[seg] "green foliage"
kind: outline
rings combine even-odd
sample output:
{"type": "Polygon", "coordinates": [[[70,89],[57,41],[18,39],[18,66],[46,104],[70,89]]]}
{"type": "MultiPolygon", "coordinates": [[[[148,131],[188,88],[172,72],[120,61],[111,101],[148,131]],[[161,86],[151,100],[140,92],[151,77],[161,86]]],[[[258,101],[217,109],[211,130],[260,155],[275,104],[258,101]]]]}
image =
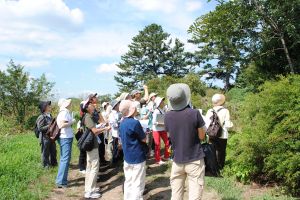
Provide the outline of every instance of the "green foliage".
{"type": "Polygon", "coordinates": [[[190,67],[188,65],[187,56],[184,50],[184,44],[177,39],[176,38],[173,46],[172,39],[169,39],[169,34],[163,31],[162,27],[156,24],[152,24],[145,27],[137,36],[133,37],[132,42],[129,46],[129,51],[121,57],[121,61],[117,66],[122,70],[117,72],[115,79],[117,81],[121,91],[130,91],[135,88],[140,87],[147,81],[157,77],[166,75],[171,76],[182,77],[190,71],[190,67]]]}
{"type": "Polygon", "coordinates": [[[242,124],[242,133],[233,135],[230,139],[228,146],[228,162],[229,166],[226,171],[234,174],[241,181],[246,182],[250,180],[264,181],[275,181],[282,184],[287,191],[295,195],[299,195],[300,179],[300,128],[299,124],[300,114],[300,75],[293,75],[285,78],[281,76],[279,81],[268,81],[261,86],[259,93],[247,95],[240,109],[240,121],[242,124]]]}
{"type": "Polygon", "coordinates": [[[9,114],[16,124],[23,126],[27,116],[36,110],[39,101],[46,98],[50,92],[54,84],[47,81],[45,75],[43,75],[39,78],[30,78],[29,73],[24,72],[24,67],[20,65],[17,65],[11,60],[7,67],[6,72],[0,72],[0,84],[1,82],[0,90],[1,88],[0,97],[0,114],[7,117],[9,112],[9,114]]]}
{"type": "Polygon", "coordinates": [[[205,183],[207,186],[208,187],[213,189],[218,192],[218,193],[224,200],[226,199],[230,200],[229,199],[235,200],[242,199],[242,188],[237,185],[235,181],[231,178],[219,178],[209,177],[205,177],[205,183]]]}
{"type": "Polygon", "coordinates": [[[243,62],[245,62],[249,51],[253,48],[246,38],[250,37],[250,34],[254,35],[255,33],[254,29],[257,25],[256,19],[250,20],[254,17],[251,14],[251,10],[245,9],[243,5],[238,3],[235,1],[228,1],[230,2],[223,3],[217,6],[215,10],[199,17],[187,31],[193,36],[189,42],[197,45],[198,47],[194,54],[196,64],[200,65],[202,63],[204,64],[201,73],[207,75],[205,79],[223,79],[225,91],[230,89],[230,80],[234,78],[243,62]],[[243,12],[243,15],[239,14],[243,12]]]}
{"type": "MultiPolygon", "coordinates": [[[[40,190],[43,184],[44,187],[50,183],[50,187],[53,187],[53,182],[55,171],[56,170],[44,171],[40,164],[40,147],[37,140],[32,133],[22,135],[5,137],[0,137],[0,189],[0,199],[41,199],[46,194],[41,194],[40,190]],[[35,182],[40,176],[47,173],[49,177],[48,182],[39,183],[35,182]],[[34,192],[30,190],[34,190],[34,192]]],[[[48,192],[50,189],[48,187],[48,192]]]]}
{"type": "MultiPolygon", "coordinates": [[[[32,132],[16,135],[4,136],[0,129],[0,189],[0,199],[6,200],[7,199],[44,199],[55,186],[55,177],[57,174],[57,167],[46,170],[41,167],[41,158],[39,141],[35,137],[32,132]]],[[[79,151],[76,145],[76,142],[73,142],[72,155],[72,162],[77,162],[79,154],[79,151]]],[[[59,161],[59,147],[57,144],[57,156],[59,161]]]]}
{"type": "Polygon", "coordinates": [[[159,94],[159,96],[166,97],[166,93],[167,89],[171,84],[178,83],[185,83],[190,86],[191,91],[192,95],[192,102],[193,106],[199,107],[203,104],[202,99],[205,96],[206,92],[206,88],[205,84],[201,81],[199,76],[195,73],[191,73],[181,78],[177,78],[172,76],[165,76],[161,78],[156,78],[148,81],[147,84],[150,92],[155,92],[159,94]]]}
{"type": "Polygon", "coordinates": [[[19,133],[19,131],[18,127],[15,126],[11,119],[7,117],[7,118],[0,117],[0,138],[1,136],[10,135],[14,133],[19,133]]]}

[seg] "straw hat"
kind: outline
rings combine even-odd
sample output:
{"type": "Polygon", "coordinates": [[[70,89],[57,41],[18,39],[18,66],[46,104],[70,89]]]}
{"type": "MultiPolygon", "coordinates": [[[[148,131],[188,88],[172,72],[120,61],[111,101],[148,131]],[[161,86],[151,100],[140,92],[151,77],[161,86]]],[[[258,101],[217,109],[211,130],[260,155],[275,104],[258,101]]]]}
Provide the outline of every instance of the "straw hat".
{"type": "Polygon", "coordinates": [[[168,105],[170,110],[181,110],[188,106],[190,104],[191,98],[191,93],[190,89],[188,85],[183,83],[179,83],[170,85],[167,91],[167,97],[169,101],[169,103],[168,105]]]}
{"type": "Polygon", "coordinates": [[[212,102],[214,106],[220,106],[224,104],[225,102],[225,96],[222,94],[214,94],[212,98],[212,102]]]}
{"type": "Polygon", "coordinates": [[[133,102],[129,100],[125,100],[121,101],[119,108],[120,112],[122,113],[123,117],[132,117],[134,114],[136,110],[136,108],[133,102]]]}

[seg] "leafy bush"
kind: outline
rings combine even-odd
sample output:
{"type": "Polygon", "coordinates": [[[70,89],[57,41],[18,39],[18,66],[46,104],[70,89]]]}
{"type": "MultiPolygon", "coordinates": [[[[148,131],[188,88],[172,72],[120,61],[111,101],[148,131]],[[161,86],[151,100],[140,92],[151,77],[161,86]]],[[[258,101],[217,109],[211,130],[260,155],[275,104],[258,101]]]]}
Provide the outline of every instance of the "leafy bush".
{"type": "Polygon", "coordinates": [[[15,134],[20,132],[20,127],[17,127],[12,119],[8,118],[9,117],[5,118],[1,118],[0,116],[0,137],[2,136],[15,134]]]}
{"type": "Polygon", "coordinates": [[[229,151],[228,160],[229,167],[225,171],[234,174],[240,180],[244,182],[252,180],[281,183],[287,191],[295,195],[300,195],[300,128],[299,124],[300,114],[300,75],[294,75],[285,78],[281,76],[279,81],[266,81],[260,88],[260,92],[256,94],[250,94],[246,96],[245,100],[241,106],[240,113],[240,119],[242,127],[242,133],[231,136],[228,146],[229,151]]]}

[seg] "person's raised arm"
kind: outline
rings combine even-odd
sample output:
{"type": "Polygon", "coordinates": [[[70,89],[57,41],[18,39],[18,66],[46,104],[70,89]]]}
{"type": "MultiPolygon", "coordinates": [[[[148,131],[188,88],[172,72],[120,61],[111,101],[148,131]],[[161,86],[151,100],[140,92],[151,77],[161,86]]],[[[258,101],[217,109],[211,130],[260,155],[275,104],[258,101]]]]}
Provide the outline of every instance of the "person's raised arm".
{"type": "Polygon", "coordinates": [[[144,91],[144,95],[143,99],[146,101],[148,101],[149,95],[148,86],[147,85],[143,85],[144,91]]]}

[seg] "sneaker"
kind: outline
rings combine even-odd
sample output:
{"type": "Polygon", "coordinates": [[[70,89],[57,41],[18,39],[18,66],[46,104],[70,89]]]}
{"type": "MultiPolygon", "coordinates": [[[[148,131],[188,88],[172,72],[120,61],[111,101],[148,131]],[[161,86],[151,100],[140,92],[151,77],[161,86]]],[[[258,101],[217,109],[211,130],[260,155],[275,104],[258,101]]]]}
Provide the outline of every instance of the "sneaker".
{"type": "Polygon", "coordinates": [[[94,192],[90,193],[85,193],[84,197],[88,199],[96,199],[101,197],[101,194],[97,192],[94,192]]]}
{"type": "Polygon", "coordinates": [[[86,170],[80,170],[79,172],[82,174],[86,174],[86,170]]]}
{"type": "Polygon", "coordinates": [[[164,161],[160,160],[160,161],[155,164],[161,165],[166,164],[164,161]]]}
{"type": "Polygon", "coordinates": [[[150,152],[150,157],[153,157],[154,155],[154,151],[152,149],[150,152]]]}

